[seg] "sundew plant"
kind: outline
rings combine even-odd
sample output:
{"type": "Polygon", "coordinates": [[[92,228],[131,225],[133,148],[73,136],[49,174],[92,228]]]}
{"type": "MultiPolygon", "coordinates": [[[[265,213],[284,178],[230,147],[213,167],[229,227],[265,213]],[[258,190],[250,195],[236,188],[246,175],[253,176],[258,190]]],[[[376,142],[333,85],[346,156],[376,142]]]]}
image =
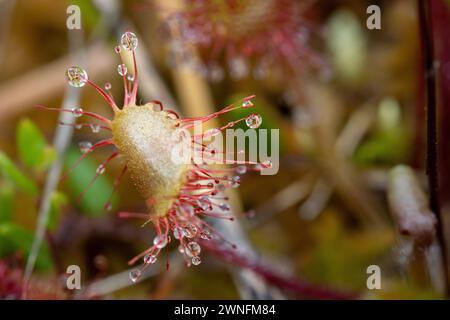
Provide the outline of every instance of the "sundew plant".
{"type": "MultiPolygon", "coordinates": [[[[0,243],[0,300],[92,300],[129,299],[182,301],[173,315],[211,315],[211,309],[189,309],[198,300],[265,300],[257,308],[235,309],[244,314],[281,311],[269,307],[268,300],[327,299],[448,299],[450,295],[449,243],[450,173],[449,113],[450,107],[450,5],[448,0],[210,0],[112,0],[24,1],[0,0],[0,243]]],[[[166,305],[149,303],[152,314],[166,305]]]]}

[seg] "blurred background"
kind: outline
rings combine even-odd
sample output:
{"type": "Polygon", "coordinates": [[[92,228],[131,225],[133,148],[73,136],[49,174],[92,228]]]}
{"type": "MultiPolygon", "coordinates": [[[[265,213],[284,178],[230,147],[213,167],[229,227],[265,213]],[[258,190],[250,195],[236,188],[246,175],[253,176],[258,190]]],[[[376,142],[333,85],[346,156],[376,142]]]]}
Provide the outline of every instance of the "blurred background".
{"type": "MultiPolygon", "coordinates": [[[[93,0],[63,1],[0,0],[0,227],[0,299],[19,299],[28,279],[28,299],[110,298],[115,299],[324,299],[424,299],[445,297],[448,291],[446,231],[450,231],[447,218],[449,195],[448,145],[450,86],[449,2],[444,0],[417,1],[413,0],[175,0],[121,1],[93,0]],[[243,176],[241,186],[231,194],[236,221],[216,225],[238,248],[236,256],[205,252],[201,266],[185,267],[172,246],[136,285],[128,279],[128,260],[151,243],[155,232],[130,220],[118,219],[117,211],[145,211],[145,204],[126,175],[109,203],[109,199],[121,163],[112,163],[78,202],[77,197],[87,186],[107,154],[100,150],[83,160],[66,180],[58,184],[61,166],[67,169],[81,154],[80,149],[106,136],[91,126],[58,127],[59,113],[35,109],[35,105],[76,108],[111,116],[109,108],[92,88],[69,88],[64,75],[67,68],[78,64],[87,70],[90,80],[109,89],[119,102],[123,97],[123,84],[116,70],[121,58],[113,50],[126,29],[137,34],[139,41],[137,55],[140,80],[139,101],[157,100],[184,116],[202,116],[254,93],[255,109],[263,118],[261,129],[280,129],[280,165],[278,174],[266,177],[252,171],[243,176]],[[66,289],[67,266],[79,265],[82,273],[81,290],[66,289]],[[380,266],[381,289],[368,289],[368,266],[380,266]],[[371,4],[380,8],[380,29],[368,29],[370,23],[376,23],[376,11],[366,12],[371,4]],[[28,257],[37,254],[33,270],[26,271],[28,257]],[[41,237],[42,241],[38,255],[32,243],[41,237]],[[43,215],[49,218],[44,223],[39,236],[39,220],[43,215]],[[81,29],[76,28],[77,7],[81,18],[81,29]],[[170,271],[165,270],[165,256],[170,257],[170,271]]],[[[249,111],[241,110],[218,119],[223,125],[249,111]]],[[[76,124],[87,121],[82,116],[76,124]]]]}

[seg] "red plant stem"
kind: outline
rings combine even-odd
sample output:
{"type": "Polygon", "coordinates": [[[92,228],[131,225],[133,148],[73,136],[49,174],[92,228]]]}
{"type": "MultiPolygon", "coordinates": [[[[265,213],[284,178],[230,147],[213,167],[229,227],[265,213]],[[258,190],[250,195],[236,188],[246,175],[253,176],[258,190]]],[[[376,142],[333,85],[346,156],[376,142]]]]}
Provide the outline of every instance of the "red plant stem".
{"type": "Polygon", "coordinates": [[[263,278],[268,283],[281,289],[285,289],[290,291],[300,298],[318,299],[327,300],[352,300],[357,299],[357,295],[352,293],[345,292],[313,284],[304,280],[300,280],[294,277],[283,275],[270,268],[259,263],[253,259],[247,257],[239,254],[233,249],[228,249],[218,248],[218,246],[211,243],[211,241],[202,241],[202,246],[215,256],[228,263],[234,266],[237,266],[251,270],[263,278]]]}
{"type": "Polygon", "coordinates": [[[429,0],[419,0],[418,6],[423,55],[425,70],[426,96],[427,146],[426,171],[428,176],[429,190],[429,198],[430,208],[437,218],[437,236],[440,246],[443,261],[443,265],[445,280],[445,290],[447,295],[450,296],[450,289],[448,269],[448,257],[445,243],[444,228],[440,207],[439,192],[438,152],[437,115],[436,78],[434,59],[435,60],[432,22],[430,14],[429,0]]]}

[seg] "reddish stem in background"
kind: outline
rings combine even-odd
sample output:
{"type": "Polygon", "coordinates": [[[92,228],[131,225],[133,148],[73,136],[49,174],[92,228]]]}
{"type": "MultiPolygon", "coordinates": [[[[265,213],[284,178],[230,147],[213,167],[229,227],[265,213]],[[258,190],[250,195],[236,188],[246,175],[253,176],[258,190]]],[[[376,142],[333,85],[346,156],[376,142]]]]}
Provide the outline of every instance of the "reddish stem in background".
{"type": "Polygon", "coordinates": [[[358,298],[356,294],[340,291],[322,286],[317,285],[293,277],[280,274],[272,269],[261,264],[245,256],[238,254],[235,250],[221,249],[219,245],[211,243],[211,241],[202,241],[202,246],[215,256],[232,265],[237,266],[251,270],[263,278],[267,282],[281,289],[285,289],[290,291],[300,298],[305,298],[329,300],[353,300],[358,298]]]}
{"type": "Polygon", "coordinates": [[[440,245],[445,279],[445,290],[448,297],[450,294],[450,290],[448,268],[448,258],[444,233],[445,231],[442,218],[439,194],[439,179],[438,128],[437,108],[436,85],[436,71],[434,47],[433,34],[432,17],[430,1],[424,0],[419,0],[418,5],[422,47],[425,70],[426,97],[427,145],[426,171],[428,176],[429,192],[429,200],[430,208],[437,218],[437,237],[440,245]]]}

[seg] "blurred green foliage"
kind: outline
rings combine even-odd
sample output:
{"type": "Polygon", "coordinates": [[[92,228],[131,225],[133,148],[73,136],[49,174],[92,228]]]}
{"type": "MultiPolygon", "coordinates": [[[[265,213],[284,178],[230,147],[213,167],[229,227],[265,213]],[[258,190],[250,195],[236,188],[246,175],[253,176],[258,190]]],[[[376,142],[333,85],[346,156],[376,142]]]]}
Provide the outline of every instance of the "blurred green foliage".
{"type": "Polygon", "coordinates": [[[19,122],[17,129],[17,148],[20,160],[26,167],[37,170],[42,170],[47,168],[56,158],[56,152],[52,147],[48,146],[43,135],[35,124],[30,119],[24,119],[19,122]]]}
{"type": "MultiPolygon", "coordinates": [[[[95,182],[90,186],[88,191],[84,193],[84,195],[79,204],[81,210],[88,215],[93,216],[100,216],[106,213],[104,206],[108,199],[113,189],[112,183],[105,174],[100,174],[97,178],[95,182]]],[[[98,164],[92,159],[87,157],[82,160],[68,177],[67,180],[67,185],[70,191],[71,198],[75,201],[72,202],[75,203],[81,193],[86,190],[90,182],[95,177],[98,164]]],[[[67,153],[66,160],[66,168],[68,168],[76,162],[82,155],[76,148],[70,148],[67,153]]],[[[117,201],[114,195],[111,202],[113,206],[117,201]]]]}
{"type": "Polygon", "coordinates": [[[401,109],[397,101],[390,98],[386,98],[381,101],[378,107],[378,113],[376,126],[376,130],[370,135],[368,139],[361,144],[355,152],[354,159],[357,163],[365,165],[372,164],[395,164],[404,161],[407,155],[409,138],[407,129],[405,124],[401,117],[401,109]]]}

